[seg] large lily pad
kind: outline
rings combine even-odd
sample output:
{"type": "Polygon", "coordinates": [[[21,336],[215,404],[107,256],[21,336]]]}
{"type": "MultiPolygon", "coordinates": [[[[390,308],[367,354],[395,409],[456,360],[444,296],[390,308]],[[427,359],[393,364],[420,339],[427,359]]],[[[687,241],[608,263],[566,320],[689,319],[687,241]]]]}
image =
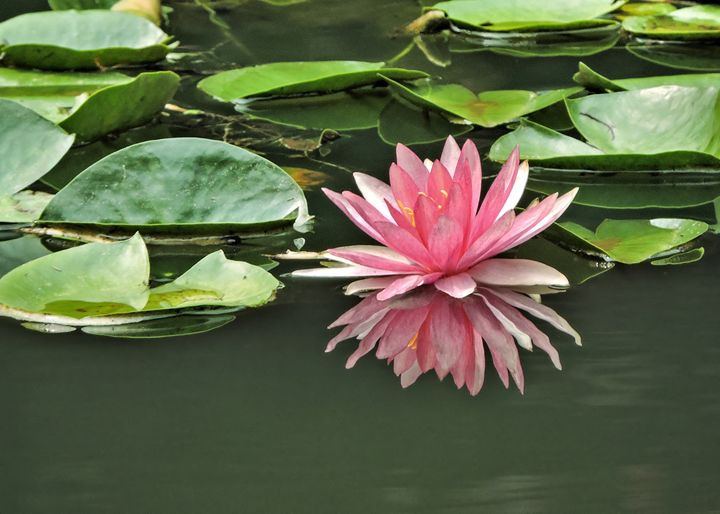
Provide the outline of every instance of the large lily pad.
{"type": "MultiPolygon", "coordinates": [[[[137,234],[130,239],[115,243],[92,243],[47,255],[21,265],[0,278],[0,304],[25,313],[35,313],[66,317],[69,324],[83,325],[82,321],[75,323],[73,319],[93,318],[93,325],[122,324],[121,315],[143,313],[152,314],[170,310],[172,314],[196,307],[221,307],[238,308],[259,306],[271,300],[280,284],[274,277],[261,268],[247,263],[227,260],[221,250],[205,257],[173,282],[150,289],[149,284],[149,261],[146,247],[141,237],[137,234]],[[114,316],[104,324],[102,317],[114,316]]],[[[144,319],[136,316],[135,321],[144,319]]]]}
{"type": "Polygon", "coordinates": [[[73,144],[74,136],[70,135],[49,121],[43,118],[31,110],[11,101],[0,100],[0,154],[2,158],[0,166],[0,198],[10,196],[36,181],[56,165],[73,144]]]}
{"type": "Polygon", "coordinates": [[[711,39],[720,38],[720,6],[714,5],[698,5],[690,7],[678,9],[663,15],[653,16],[632,16],[623,20],[623,29],[634,35],[659,39],[711,39]]]}
{"type": "Polygon", "coordinates": [[[556,2],[543,0],[451,0],[435,4],[432,8],[444,11],[453,22],[462,26],[489,31],[538,31],[563,30],[598,26],[612,22],[608,20],[596,19],[622,6],[627,0],[565,0],[556,2]]]}
{"type": "Polygon", "coordinates": [[[573,80],[589,90],[613,92],[652,88],[662,86],[707,87],[720,87],[720,73],[704,73],[667,75],[613,80],[602,75],[580,61],[578,72],[573,76],[573,80]]]}
{"type": "Polygon", "coordinates": [[[56,195],[43,213],[39,223],[102,226],[141,230],[145,232],[215,232],[257,231],[294,222],[298,229],[308,221],[306,201],[300,188],[280,167],[246,150],[222,142],[197,138],[173,138],[139,143],[114,153],[86,169],[56,195]]]}
{"type": "Polygon", "coordinates": [[[556,225],[549,235],[574,248],[587,249],[606,255],[609,260],[626,264],[636,264],[657,257],[665,257],[669,251],[676,250],[705,233],[709,227],[706,223],[694,220],[667,218],[646,220],[604,220],[594,232],[574,222],[563,222],[556,225]]]}
{"type": "Polygon", "coordinates": [[[614,93],[593,95],[566,101],[569,113],[574,125],[590,144],[609,154],[627,153],[632,154],[653,154],[680,151],[690,151],[720,157],[720,89],[713,87],[698,88],[675,86],[662,86],[646,89],[614,93]]]}
{"type": "Polygon", "coordinates": [[[68,132],[76,134],[80,141],[90,141],[109,133],[141,125],[151,119],[172,98],[179,84],[179,78],[175,73],[166,71],[140,73],[136,78],[117,73],[40,72],[6,68],[0,68],[0,97],[20,103],[59,125],[68,132]]]}
{"type": "Polygon", "coordinates": [[[492,127],[507,123],[519,117],[542,109],[561,101],[565,98],[580,91],[580,88],[568,88],[537,93],[523,90],[507,90],[487,91],[476,94],[459,84],[439,84],[429,80],[416,85],[406,85],[387,78],[394,91],[404,98],[423,107],[438,110],[447,114],[484,127],[492,127]]]}
{"type": "Polygon", "coordinates": [[[309,62],[282,62],[265,64],[226,71],[204,79],[197,84],[200,89],[219,100],[229,102],[251,97],[287,96],[311,93],[327,93],[357,88],[383,81],[379,74],[398,80],[409,80],[426,77],[426,73],[419,71],[394,68],[385,68],[384,62],[338,61],[311,61],[309,62]]]}
{"type": "Polygon", "coordinates": [[[155,62],[164,58],[170,50],[168,44],[169,36],[148,20],[132,14],[102,10],[91,10],[52,11],[24,14],[0,23],[0,38],[4,61],[15,65],[47,69],[91,69],[121,65],[155,62]]]}

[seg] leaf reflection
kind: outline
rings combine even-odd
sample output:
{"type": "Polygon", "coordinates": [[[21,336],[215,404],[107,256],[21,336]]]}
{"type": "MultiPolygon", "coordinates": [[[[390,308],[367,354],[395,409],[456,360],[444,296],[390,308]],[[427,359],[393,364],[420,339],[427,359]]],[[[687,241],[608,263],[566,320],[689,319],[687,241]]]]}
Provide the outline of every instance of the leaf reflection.
{"type": "Polygon", "coordinates": [[[425,287],[405,296],[385,301],[378,300],[376,294],[365,297],[362,301],[339,317],[329,328],[344,327],[328,344],[326,351],[332,351],[340,342],[351,339],[359,339],[359,344],[346,363],[346,368],[352,368],[360,358],[375,349],[377,358],[392,363],[395,374],[400,377],[402,387],[410,387],[423,373],[433,370],[442,381],[449,373],[458,389],[465,386],[473,396],[481,390],[485,376],[487,347],[492,363],[506,388],[511,378],[520,391],[524,392],[524,376],[517,346],[531,351],[535,345],[547,354],[556,368],[561,369],[558,353],[547,336],[526,315],[531,315],[572,336],[577,344],[581,344],[580,336],[563,318],[550,308],[541,304],[539,295],[528,295],[506,288],[495,288],[482,286],[469,296],[461,299],[454,298],[431,287],[425,287]]]}

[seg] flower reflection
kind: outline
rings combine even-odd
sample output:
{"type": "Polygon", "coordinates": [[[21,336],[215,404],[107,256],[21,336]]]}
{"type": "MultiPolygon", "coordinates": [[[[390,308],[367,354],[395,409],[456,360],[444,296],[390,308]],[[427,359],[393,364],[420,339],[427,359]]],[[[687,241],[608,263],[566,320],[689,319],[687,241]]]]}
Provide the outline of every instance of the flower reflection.
{"type": "Polygon", "coordinates": [[[486,362],[485,346],[504,385],[508,387],[511,376],[520,391],[524,391],[524,377],[517,345],[530,351],[534,346],[546,352],[557,369],[561,369],[558,353],[547,336],[525,315],[529,314],[572,336],[577,344],[581,344],[580,336],[563,318],[550,308],[540,303],[538,295],[526,294],[507,287],[494,287],[480,286],[470,295],[459,299],[446,294],[432,287],[426,286],[406,295],[382,301],[378,292],[364,298],[361,302],[338,318],[329,328],[344,326],[341,332],[329,342],[326,351],[331,351],[342,341],[354,338],[359,340],[358,347],[348,360],[345,367],[352,368],[360,358],[377,347],[376,357],[392,363],[395,374],[400,376],[402,386],[407,387],[414,383],[421,374],[433,369],[441,380],[450,374],[458,388],[465,386],[475,396],[483,386],[486,362]]]}

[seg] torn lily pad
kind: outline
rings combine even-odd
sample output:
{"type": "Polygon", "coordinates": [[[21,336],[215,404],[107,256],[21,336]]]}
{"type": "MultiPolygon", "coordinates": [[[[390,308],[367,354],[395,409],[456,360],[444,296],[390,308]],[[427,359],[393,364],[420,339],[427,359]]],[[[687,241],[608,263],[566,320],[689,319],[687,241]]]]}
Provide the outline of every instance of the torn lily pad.
{"type": "Polygon", "coordinates": [[[301,231],[309,220],[306,201],[301,189],[282,168],[263,158],[246,150],[223,142],[198,138],[173,138],[140,143],[115,152],[89,167],[56,194],[41,216],[39,223],[43,225],[78,225],[97,231],[119,229],[126,231],[140,230],[145,233],[212,233],[261,232],[276,227],[294,224],[301,231]]]}
{"type": "Polygon", "coordinates": [[[501,32],[546,31],[576,29],[594,27],[616,23],[612,21],[600,18],[625,4],[627,0],[566,0],[559,2],[540,0],[451,0],[435,4],[430,9],[443,11],[452,22],[460,26],[486,31],[501,32]]]}
{"type": "Polygon", "coordinates": [[[0,99],[0,155],[2,155],[2,164],[0,168],[0,198],[11,196],[38,180],[58,163],[73,144],[74,137],[33,111],[14,102],[0,99]]]}
{"type": "Polygon", "coordinates": [[[636,36],[659,39],[677,39],[681,40],[692,39],[715,39],[720,38],[720,6],[714,5],[695,5],[695,6],[674,10],[665,14],[653,16],[631,16],[623,20],[623,29],[636,36]]]}
{"type": "Polygon", "coordinates": [[[179,85],[179,76],[169,71],[139,73],[135,78],[118,73],[44,72],[7,68],[0,68],[0,97],[19,103],[35,111],[49,120],[59,125],[68,132],[76,134],[80,141],[90,141],[112,132],[123,130],[140,125],[150,120],[173,96],[179,85]]]}
{"type": "Polygon", "coordinates": [[[440,84],[429,80],[413,85],[402,84],[388,77],[387,79],[394,91],[403,98],[420,106],[442,112],[449,116],[484,127],[492,127],[507,123],[522,116],[548,107],[580,91],[580,88],[570,88],[540,92],[517,90],[508,90],[486,91],[476,94],[460,84],[440,84]]]}
{"type": "Polygon", "coordinates": [[[384,81],[383,76],[399,80],[412,80],[428,76],[425,72],[395,68],[386,68],[384,62],[340,61],[310,61],[306,62],[283,62],[263,64],[222,72],[204,79],[198,83],[198,88],[218,100],[228,102],[257,97],[277,97],[316,93],[329,93],[362,87],[384,81]]]}
{"type": "Polygon", "coordinates": [[[708,229],[707,223],[686,219],[661,218],[648,220],[605,220],[593,231],[573,222],[559,222],[547,233],[548,237],[574,249],[596,255],[604,255],[608,260],[625,264],[635,264],[683,251],[682,247],[705,233],[708,229]]]}
{"type": "Polygon", "coordinates": [[[148,20],[132,14],[102,10],[67,10],[39,12],[24,14],[0,23],[0,47],[4,63],[26,67],[59,70],[82,69],[94,69],[114,66],[157,62],[165,58],[171,48],[168,44],[172,38],[148,20]]]}

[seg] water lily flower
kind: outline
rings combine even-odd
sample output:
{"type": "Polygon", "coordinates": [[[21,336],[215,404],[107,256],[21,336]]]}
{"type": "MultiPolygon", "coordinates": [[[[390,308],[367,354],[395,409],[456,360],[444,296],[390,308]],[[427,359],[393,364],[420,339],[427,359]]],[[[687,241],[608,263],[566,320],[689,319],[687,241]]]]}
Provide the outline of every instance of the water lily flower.
{"type": "Polygon", "coordinates": [[[459,300],[429,286],[425,286],[408,294],[385,301],[379,299],[381,293],[375,292],[338,318],[329,328],[344,326],[341,332],[329,342],[326,351],[332,351],[340,341],[356,338],[360,344],[347,361],[346,368],[352,368],[360,358],[370,352],[377,346],[376,356],[392,364],[395,374],[400,377],[403,388],[412,385],[422,373],[434,369],[441,380],[450,373],[458,389],[466,386],[472,395],[476,395],[483,385],[486,366],[486,345],[493,364],[507,389],[511,377],[522,393],[524,389],[524,378],[517,346],[530,350],[535,346],[546,352],[557,369],[561,369],[558,353],[548,338],[522,311],[545,321],[574,338],[577,344],[581,344],[580,336],[560,315],[531,296],[506,288],[480,286],[471,294],[459,300]]]}
{"type": "Polygon", "coordinates": [[[528,176],[528,162],[520,163],[518,147],[514,150],[493,182],[480,206],[482,177],[481,162],[476,146],[469,139],[461,148],[452,137],[448,137],[440,159],[424,162],[409,149],[401,144],[397,146],[397,162],[390,166],[390,185],[364,173],[355,173],[354,177],[362,197],[346,190],[341,194],[323,188],[324,193],[363,231],[382,245],[358,245],[335,248],[324,252],[328,259],[342,265],[326,268],[296,271],[292,275],[301,276],[361,278],[348,286],[347,293],[381,289],[377,300],[386,300],[426,284],[433,284],[437,289],[457,298],[463,298],[473,293],[480,284],[495,286],[545,286],[549,288],[568,287],[567,279],[557,271],[541,263],[494,257],[528,240],[548,227],[567,209],[576,194],[577,188],[559,197],[557,192],[530,206],[517,215],[514,210],[524,191],[528,176]]]}

